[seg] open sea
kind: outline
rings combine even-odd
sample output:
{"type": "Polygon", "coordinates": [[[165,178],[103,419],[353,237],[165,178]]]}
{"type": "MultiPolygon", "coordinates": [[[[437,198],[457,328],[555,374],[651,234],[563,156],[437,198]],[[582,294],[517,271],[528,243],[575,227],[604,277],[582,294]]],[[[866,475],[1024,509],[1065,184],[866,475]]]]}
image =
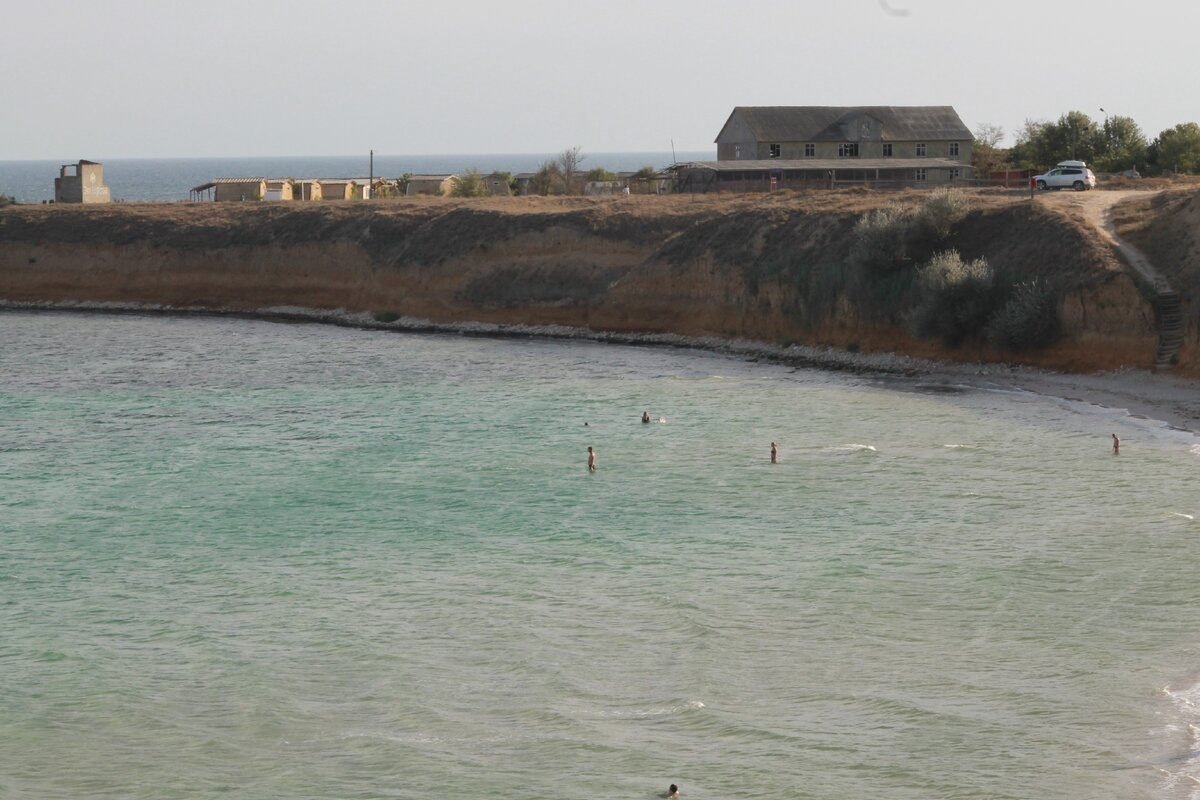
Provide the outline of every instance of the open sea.
{"type": "Polygon", "coordinates": [[[0,324],[0,798],[573,798],[649,800],[677,782],[685,799],[1200,798],[1200,491],[1200,447],[1193,435],[1111,409],[1028,394],[802,370],[683,350],[530,339],[405,334],[223,318],[3,312],[0,324]],[[585,468],[588,445],[599,455],[595,474],[585,468]]]}
{"type": "MultiPolygon", "coordinates": [[[[105,180],[115,201],[179,201],[188,199],[190,189],[217,178],[241,177],[308,178],[366,178],[372,173],[368,155],[352,156],[107,159],[93,153],[57,160],[0,160],[0,195],[14,196],[19,203],[38,203],[54,198],[54,180],[62,163],[76,163],[80,158],[103,163],[105,180]]],[[[558,154],[374,155],[374,173],[376,177],[396,178],[404,174],[453,174],[472,168],[486,174],[493,171],[534,172],[558,154]]],[[[656,152],[582,153],[581,168],[585,170],[602,167],[614,172],[635,171],[647,165],[659,170],[675,161],[714,160],[716,152],[682,151],[674,153],[656,152]]]]}

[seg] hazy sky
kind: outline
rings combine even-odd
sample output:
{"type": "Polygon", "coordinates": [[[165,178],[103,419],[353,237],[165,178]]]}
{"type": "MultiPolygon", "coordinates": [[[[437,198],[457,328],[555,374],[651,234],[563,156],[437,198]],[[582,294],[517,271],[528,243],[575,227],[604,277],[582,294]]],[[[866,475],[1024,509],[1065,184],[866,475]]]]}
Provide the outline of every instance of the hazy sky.
{"type": "Polygon", "coordinates": [[[406,154],[555,152],[576,144],[588,152],[685,150],[707,150],[734,105],[953,105],[969,128],[993,122],[1013,134],[1027,118],[1054,118],[1074,108],[1102,120],[1101,109],[1135,118],[1149,138],[1179,122],[1200,121],[1199,3],[1194,0],[1014,0],[990,3],[955,0],[804,0],[724,3],[676,0],[439,0],[0,0],[0,160],[266,155],[406,154]]]}

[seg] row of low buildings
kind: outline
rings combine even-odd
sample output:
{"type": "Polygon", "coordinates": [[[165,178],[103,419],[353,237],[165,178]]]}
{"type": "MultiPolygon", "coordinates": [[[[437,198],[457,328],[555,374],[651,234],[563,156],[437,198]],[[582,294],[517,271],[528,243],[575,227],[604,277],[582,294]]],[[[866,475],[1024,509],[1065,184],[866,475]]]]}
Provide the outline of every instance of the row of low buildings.
{"type": "MultiPolygon", "coordinates": [[[[717,137],[717,160],[677,164],[648,181],[634,182],[634,173],[620,173],[612,180],[581,182],[583,194],[620,194],[635,184],[637,191],[653,193],[748,192],[853,185],[884,187],[945,185],[970,178],[973,136],[951,106],[773,106],[734,108],[717,137]]],[[[451,195],[459,175],[411,175],[403,179],[366,179],[220,178],[190,189],[190,199],[222,201],[308,201],[369,199],[374,195],[451,195]]],[[[110,201],[111,195],[103,180],[103,166],[95,162],[81,161],[74,165],[63,165],[55,182],[55,202],[93,203],[110,201]]],[[[484,186],[493,195],[528,194],[536,173],[519,173],[511,178],[503,172],[483,176],[484,186]]]]}
{"type": "MultiPolygon", "coordinates": [[[[192,188],[188,197],[194,201],[293,201],[358,200],[381,196],[450,196],[461,176],[452,174],[433,175],[412,175],[402,179],[305,179],[253,177],[249,178],[219,178],[192,188]]],[[[602,195],[619,194],[636,182],[640,191],[652,193],[668,193],[675,177],[669,172],[658,173],[652,180],[637,182],[634,172],[622,172],[610,180],[580,181],[580,187],[584,195],[602,195]]],[[[487,193],[497,196],[528,195],[536,173],[525,172],[510,177],[507,173],[492,173],[481,178],[487,193]]]]}
{"type": "MultiPolygon", "coordinates": [[[[411,175],[401,184],[398,180],[379,178],[300,179],[255,177],[247,178],[219,178],[192,188],[189,193],[190,200],[237,201],[306,201],[370,199],[374,196],[395,194],[416,195],[449,195],[458,176],[448,174],[438,175],[411,175]]],[[[503,194],[509,194],[507,179],[493,179],[489,186],[503,183],[503,194]]]]}

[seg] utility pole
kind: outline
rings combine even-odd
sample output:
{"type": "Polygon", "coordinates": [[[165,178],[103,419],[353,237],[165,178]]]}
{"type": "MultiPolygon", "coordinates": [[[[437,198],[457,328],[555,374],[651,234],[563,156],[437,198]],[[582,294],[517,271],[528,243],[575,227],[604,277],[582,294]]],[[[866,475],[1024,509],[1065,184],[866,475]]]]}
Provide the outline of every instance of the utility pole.
{"type": "Polygon", "coordinates": [[[369,159],[369,172],[368,195],[368,199],[373,199],[373,149],[371,149],[369,159]]]}

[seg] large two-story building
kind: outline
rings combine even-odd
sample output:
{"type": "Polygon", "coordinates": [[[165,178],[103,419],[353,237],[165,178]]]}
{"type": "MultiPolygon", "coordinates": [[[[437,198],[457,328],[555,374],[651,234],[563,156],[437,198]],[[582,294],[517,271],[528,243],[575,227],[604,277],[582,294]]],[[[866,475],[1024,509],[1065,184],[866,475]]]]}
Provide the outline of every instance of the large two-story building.
{"type": "Polygon", "coordinates": [[[681,191],[747,191],[855,184],[886,186],[943,185],[969,176],[973,136],[951,106],[772,106],[768,107],[735,107],[717,137],[717,162],[694,162],[679,169],[681,191]]]}

